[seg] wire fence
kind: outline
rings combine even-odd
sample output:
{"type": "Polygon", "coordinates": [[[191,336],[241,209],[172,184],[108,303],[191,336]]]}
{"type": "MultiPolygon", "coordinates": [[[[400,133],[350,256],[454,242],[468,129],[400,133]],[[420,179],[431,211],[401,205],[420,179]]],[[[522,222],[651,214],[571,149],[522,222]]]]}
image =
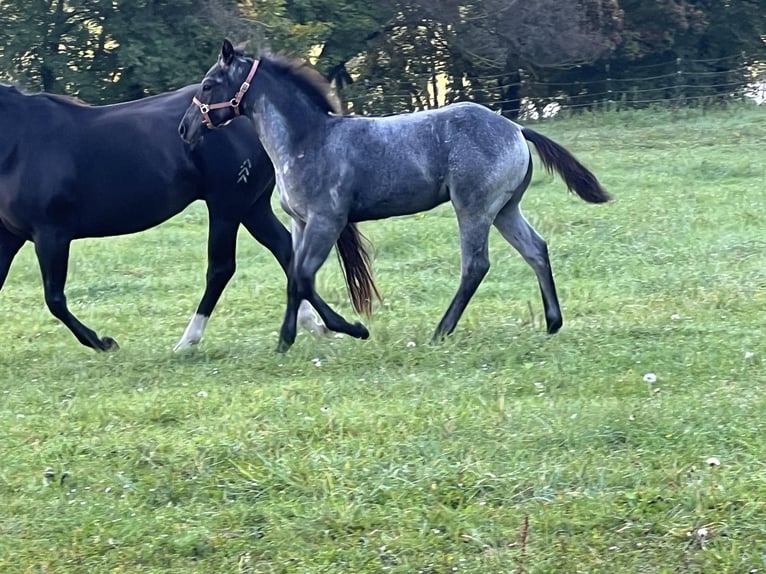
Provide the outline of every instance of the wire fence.
{"type": "Polygon", "coordinates": [[[355,86],[340,95],[354,113],[395,113],[435,107],[456,101],[470,100],[505,113],[511,110],[524,119],[536,119],[567,111],[575,112],[586,109],[632,109],[653,106],[681,106],[702,105],[748,99],[758,104],[766,103],[766,61],[750,61],[743,55],[712,59],[688,59],[680,58],[617,70],[609,65],[583,70],[562,71],[553,79],[541,81],[523,72],[518,73],[515,80],[510,80],[510,73],[456,79],[443,72],[375,86],[355,86]]]}

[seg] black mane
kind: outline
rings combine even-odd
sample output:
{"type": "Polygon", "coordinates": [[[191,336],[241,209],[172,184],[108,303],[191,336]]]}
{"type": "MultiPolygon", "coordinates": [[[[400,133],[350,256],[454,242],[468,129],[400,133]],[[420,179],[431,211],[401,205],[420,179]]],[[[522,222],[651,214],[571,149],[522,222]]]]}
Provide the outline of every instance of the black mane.
{"type": "Polygon", "coordinates": [[[260,65],[265,65],[275,74],[289,81],[302,93],[327,113],[342,114],[342,108],[337,98],[332,92],[331,84],[317,71],[311,67],[305,61],[276,54],[265,53],[260,55],[260,65]]]}
{"type": "Polygon", "coordinates": [[[8,93],[25,96],[42,96],[57,101],[82,106],[91,106],[88,103],[74,96],[44,92],[30,92],[19,85],[15,84],[0,83],[0,94],[6,89],[8,93]]]}

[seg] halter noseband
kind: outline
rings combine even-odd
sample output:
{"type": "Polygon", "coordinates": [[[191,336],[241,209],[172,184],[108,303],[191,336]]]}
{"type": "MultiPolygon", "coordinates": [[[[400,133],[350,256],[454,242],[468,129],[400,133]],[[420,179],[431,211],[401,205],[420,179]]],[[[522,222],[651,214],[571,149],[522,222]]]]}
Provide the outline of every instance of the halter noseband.
{"type": "Polygon", "coordinates": [[[259,60],[254,59],[250,70],[246,78],[235,95],[231,100],[224,102],[209,104],[202,103],[195,95],[193,98],[193,102],[199,109],[203,117],[203,123],[207,128],[212,129],[228,124],[231,120],[229,120],[218,126],[214,125],[209,116],[209,111],[217,109],[221,109],[230,107],[234,109],[235,116],[240,116],[239,106],[244,96],[248,90],[253,77],[259,65],[259,60]]]}

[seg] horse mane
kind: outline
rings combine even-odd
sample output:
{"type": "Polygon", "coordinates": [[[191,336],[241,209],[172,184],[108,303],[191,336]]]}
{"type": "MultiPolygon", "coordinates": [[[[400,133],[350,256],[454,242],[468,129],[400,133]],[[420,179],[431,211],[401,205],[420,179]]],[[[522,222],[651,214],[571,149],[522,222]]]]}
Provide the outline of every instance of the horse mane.
{"type": "Polygon", "coordinates": [[[45,92],[30,93],[21,86],[15,83],[8,84],[6,83],[0,83],[0,87],[18,95],[27,96],[42,96],[53,100],[76,105],[89,107],[90,104],[74,96],[64,95],[45,92]]]}
{"type": "Polygon", "coordinates": [[[341,103],[333,92],[330,84],[318,71],[313,68],[304,60],[287,56],[283,54],[261,53],[260,58],[261,65],[266,64],[268,68],[283,78],[289,81],[325,112],[339,115],[343,113],[341,103]]]}
{"type": "Polygon", "coordinates": [[[78,97],[66,95],[49,93],[44,93],[48,98],[66,103],[74,104],[79,106],[90,107],[90,104],[79,98],[78,97]]]}

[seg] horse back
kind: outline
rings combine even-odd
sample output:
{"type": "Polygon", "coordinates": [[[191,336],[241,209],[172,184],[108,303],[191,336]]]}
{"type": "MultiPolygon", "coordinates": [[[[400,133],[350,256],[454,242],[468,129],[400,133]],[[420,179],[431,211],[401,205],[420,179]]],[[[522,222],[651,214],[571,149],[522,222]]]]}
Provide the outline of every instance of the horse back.
{"type": "Polygon", "coordinates": [[[92,107],[74,104],[55,97],[26,96],[30,108],[25,114],[34,120],[16,126],[14,146],[15,164],[0,174],[0,215],[7,226],[30,238],[39,227],[60,227],[74,238],[110,235],[135,232],[155,225],[179,211],[200,195],[196,168],[189,153],[174,131],[186,100],[178,98],[178,106],[168,106],[159,98],[111,106],[92,107]]]}
{"type": "Polygon", "coordinates": [[[177,126],[196,88],[189,86],[178,91],[120,104],[91,107],[46,94],[27,96],[19,94],[14,102],[16,112],[31,121],[19,122],[0,115],[6,137],[0,144],[0,223],[18,235],[32,240],[37,229],[55,227],[72,238],[106,236],[133,233],[156,225],[178,213],[197,198],[205,200],[218,217],[238,219],[273,185],[273,169],[249,120],[238,120],[227,129],[208,134],[207,140],[193,152],[177,134],[177,126]]]}

